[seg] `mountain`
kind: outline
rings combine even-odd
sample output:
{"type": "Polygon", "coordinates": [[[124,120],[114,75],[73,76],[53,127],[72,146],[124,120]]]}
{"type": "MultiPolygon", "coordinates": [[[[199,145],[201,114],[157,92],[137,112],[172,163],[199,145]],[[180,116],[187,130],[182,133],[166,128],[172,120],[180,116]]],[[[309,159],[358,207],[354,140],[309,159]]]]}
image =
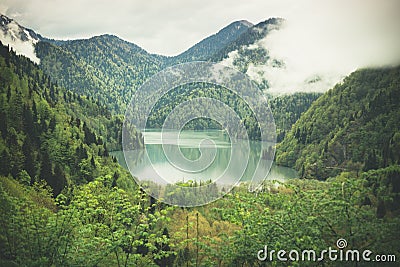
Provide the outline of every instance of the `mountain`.
{"type": "MultiPolygon", "coordinates": [[[[117,266],[123,257],[126,266],[157,266],[158,260],[148,260],[157,253],[166,263],[170,249],[159,245],[162,239],[163,244],[169,242],[163,226],[158,226],[164,217],[154,203],[140,191],[128,171],[124,170],[115,160],[108,156],[107,148],[102,139],[89,124],[86,119],[93,112],[106,119],[109,115],[93,101],[58,86],[35,64],[25,57],[17,55],[7,47],[0,44],[0,217],[0,266],[86,266],[90,265],[117,266]],[[127,250],[136,241],[144,244],[127,250]],[[144,226],[138,236],[136,229],[140,224],[144,226]],[[146,250],[150,242],[155,249],[146,250]],[[154,236],[154,242],[148,239],[149,235],[154,236]],[[112,259],[108,256],[117,254],[112,259]],[[138,260],[147,258],[146,262],[138,260]],[[76,111],[74,105],[79,105],[76,111]]],[[[103,127],[111,127],[102,120],[96,120],[103,127]]],[[[118,132],[118,127],[109,130],[118,132]]]]}
{"type": "MultiPolygon", "coordinates": [[[[176,57],[166,57],[149,53],[140,47],[112,35],[103,35],[81,40],[63,41],[49,39],[21,26],[2,15],[3,20],[13,22],[8,24],[18,26],[12,27],[3,27],[3,35],[12,36],[16,35],[12,29],[17,28],[23,37],[16,39],[30,49],[29,57],[35,62],[39,63],[44,72],[50,76],[53,81],[72,91],[92,98],[109,107],[113,114],[123,114],[127,103],[137,89],[151,76],[167,66],[175,64],[197,60],[214,61],[229,51],[243,45],[253,43],[262,38],[271,30],[280,25],[282,19],[271,19],[253,26],[250,22],[244,20],[233,22],[215,34],[206,38],[176,57]],[[25,38],[25,32],[29,37],[25,38]]],[[[252,51],[252,58],[259,58],[263,56],[266,50],[262,48],[252,51]]],[[[20,52],[17,42],[11,42],[9,46],[20,52]]],[[[237,63],[233,65],[238,69],[245,72],[237,63]]]]}
{"type": "Polygon", "coordinates": [[[35,45],[41,40],[41,36],[37,34],[32,30],[24,27],[20,25],[15,21],[1,14],[0,15],[0,39],[4,45],[8,45],[14,48],[17,54],[26,56],[39,65],[40,60],[35,53],[35,45]]]}
{"type": "Polygon", "coordinates": [[[295,124],[278,147],[276,160],[280,164],[296,168],[302,177],[310,177],[322,179],[336,175],[343,171],[364,171],[381,168],[400,163],[399,151],[400,147],[400,82],[400,67],[379,69],[365,69],[354,72],[342,82],[317,99],[295,124]]]}
{"type": "Polygon", "coordinates": [[[221,30],[216,34],[208,37],[181,54],[177,56],[166,59],[167,65],[171,65],[186,62],[200,60],[221,63],[227,66],[238,69],[240,71],[249,75],[252,79],[256,81],[261,89],[268,89],[269,84],[265,77],[262,69],[267,68],[284,68],[285,63],[280,60],[270,57],[268,48],[263,42],[270,32],[280,30],[283,26],[285,20],[281,18],[271,18],[254,25],[244,20],[234,22],[221,30]]]}
{"type": "Polygon", "coordinates": [[[96,133],[89,122],[103,123],[111,129],[118,132],[112,125],[118,126],[116,122],[107,119],[107,112],[96,104],[55,85],[38,67],[25,57],[19,56],[0,43],[0,176],[11,176],[23,184],[32,185],[43,180],[52,188],[53,193],[57,195],[67,186],[84,183],[91,181],[96,174],[102,172],[99,166],[113,164],[108,155],[107,148],[105,144],[107,137],[96,133]],[[79,107],[75,108],[75,103],[79,103],[79,107]],[[95,116],[101,116],[100,120],[95,116]]]}
{"type": "Polygon", "coordinates": [[[222,60],[228,57],[230,52],[239,50],[254,44],[266,37],[271,31],[278,30],[280,29],[285,20],[281,18],[271,18],[261,22],[257,24],[250,27],[248,31],[241,35],[234,41],[227,45],[217,53],[216,52],[210,60],[217,62],[222,60]]]}
{"type": "MultiPolygon", "coordinates": [[[[40,65],[14,52],[11,46],[0,46],[0,266],[239,266],[282,265],[280,258],[267,260],[267,248],[285,248],[291,251],[324,251],[328,247],[337,247],[354,261],[357,249],[365,249],[363,261],[386,258],[389,266],[400,257],[400,241],[398,237],[400,221],[400,106],[400,67],[358,70],[323,95],[300,93],[270,98],[270,105],[277,121],[278,134],[284,139],[277,149],[278,163],[298,168],[302,177],[324,179],[329,177],[326,182],[302,179],[291,179],[283,183],[268,180],[255,192],[249,192],[246,184],[240,184],[218,201],[199,207],[183,208],[164,204],[138,187],[131,175],[108,156],[108,149],[113,141],[120,142],[123,104],[129,101],[122,92],[132,93],[146,76],[166,66],[166,57],[149,54],[141,48],[109,34],[85,40],[59,41],[43,38],[34,45],[38,54],[42,55],[40,65]]],[[[225,50],[229,59],[234,51],[241,53],[236,66],[246,68],[245,59],[269,54],[261,49],[254,51],[265,35],[254,31],[252,35],[243,39],[244,44],[225,50]]],[[[204,96],[209,91],[223,99],[231,96],[204,84],[190,91],[192,84],[172,91],[158,105],[167,106],[183,96],[182,92],[190,96],[204,96]]],[[[177,197],[184,196],[181,189],[198,185],[196,181],[182,179],[181,188],[168,192],[168,196],[177,197]]],[[[237,101],[231,99],[237,110],[251,111],[237,101]]],[[[136,146],[144,143],[138,132],[133,136],[136,146]]],[[[344,265],[325,258],[320,265],[344,265]]],[[[204,197],[202,186],[193,196],[204,197]]],[[[295,256],[292,264],[304,265],[295,256]]],[[[260,58],[260,66],[271,61],[260,58]]],[[[246,72],[255,64],[251,61],[246,72]]],[[[309,257],[312,266],[312,252],[309,257]]]]}
{"type": "Polygon", "coordinates": [[[306,93],[298,92],[293,94],[286,94],[275,97],[271,97],[268,103],[274,117],[276,128],[277,141],[278,143],[282,141],[286,134],[286,133],[290,131],[292,126],[299,118],[304,112],[308,110],[312,103],[322,95],[321,93],[306,93]]]}
{"type": "Polygon", "coordinates": [[[269,89],[269,82],[265,75],[266,69],[275,69],[279,68],[282,69],[285,67],[285,63],[278,59],[271,57],[268,47],[263,41],[271,32],[280,30],[283,27],[285,20],[281,18],[271,18],[255,25],[245,32],[235,41],[226,46],[211,57],[210,60],[214,62],[219,62],[225,65],[235,68],[248,75],[255,81],[256,81],[261,89],[269,89]]]}
{"type": "Polygon", "coordinates": [[[244,21],[237,21],[229,25],[217,33],[205,39],[178,56],[170,58],[158,55],[150,54],[138,46],[111,35],[103,35],[81,40],[65,41],[58,41],[47,39],[37,44],[36,52],[41,61],[40,67],[56,81],[62,85],[76,92],[91,96],[108,105],[112,111],[120,114],[124,112],[125,106],[135,91],[152,75],[169,65],[196,60],[207,60],[215,53],[238,38],[244,32],[251,28],[251,23],[244,21]]]}
{"type": "MultiPolygon", "coordinates": [[[[43,37],[31,31],[32,36],[37,36],[39,41],[35,43],[35,52],[40,61],[39,67],[56,83],[74,92],[92,99],[100,104],[108,107],[112,114],[123,114],[127,104],[136,90],[151,76],[169,65],[195,60],[218,61],[252,75],[262,89],[268,87],[268,81],[259,78],[259,72],[249,72],[251,66],[279,65],[278,61],[269,58],[269,52],[261,42],[269,33],[280,28],[285,20],[278,18],[272,18],[254,25],[244,20],[233,22],[215,34],[208,37],[176,57],[166,57],[149,53],[137,45],[123,40],[113,35],[103,35],[81,40],[61,41],[43,37]]],[[[276,121],[280,141],[301,113],[307,109],[316,96],[312,94],[299,94],[293,98],[282,95],[280,99],[271,100],[283,106],[276,105],[271,102],[276,121]],[[288,99],[296,100],[289,105],[288,99]]],[[[152,118],[160,123],[161,115],[157,118],[152,118]]],[[[175,102],[171,98],[171,103],[175,102]]]]}
{"type": "MultiPolygon", "coordinates": [[[[120,114],[125,110],[125,106],[135,90],[149,77],[165,67],[180,63],[199,60],[219,62],[227,58],[232,51],[239,51],[239,57],[230,65],[246,73],[249,63],[260,64],[266,63],[268,52],[264,47],[259,46],[255,49],[249,49],[248,45],[254,45],[271,31],[279,28],[283,20],[276,17],[254,25],[244,20],[233,22],[215,34],[206,38],[176,57],[166,57],[158,55],[150,54],[138,46],[111,35],[103,35],[81,40],[64,41],[54,40],[41,36],[33,31],[23,27],[14,21],[2,15],[2,24],[3,34],[0,39],[5,43],[10,45],[18,53],[26,55],[33,61],[40,64],[41,68],[51,77],[53,81],[75,92],[92,97],[108,105],[112,111],[120,114]]],[[[266,81],[258,83],[264,87],[266,81]]]]}
{"type": "Polygon", "coordinates": [[[149,54],[145,50],[134,44],[125,41],[113,35],[102,35],[87,39],[59,42],[39,42],[36,47],[36,52],[41,61],[40,67],[56,81],[65,87],[75,92],[93,97],[103,103],[107,104],[112,111],[118,114],[122,114],[125,110],[125,106],[130,99],[133,93],[149,77],[159,71],[163,63],[163,57],[156,55],[149,54]]]}
{"type": "Polygon", "coordinates": [[[245,20],[235,21],[219,31],[219,32],[204,39],[190,48],[184,52],[174,57],[169,58],[166,60],[168,65],[172,65],[181,63],[185,62],[196,61],[204,61],[208,60],[215,54],[222,50],[227,46],[234,42],[245,32],[253,26],[253,24],[245,20]]]}
{"type": "MultiPolygon", "coordinates": [[[[270,33],[280,30],[285,27],[285,20],[281,18],[271,18],[254,25],[244,20],[233,22],[215,34],[206,38],[179,55],[172,57],[167,57],[148,53],[143,49],[132,43],[127,42],[115,36],[109,35],[98,36],[87,39],[67,41],[53,40],[39,35],[30,30],[18,25],[18,32],[29,33],[29,41],[7,42],[17,51],[29,51],[28,56],[35,62],[42,60],[41,68],[56,82],[73,91],[98,99],[103,103],[109,105],[112,112],[122,114],[132,94],[147,78],[164,68],[172,65],[192,61],[207,61],[218,62],[237,69],[251,77],[265,93],[278,94],[297,91],[324,91],[327,87],[327,83],[332,84],[331,77],[318,73],[314,74],[290,88],[284,88],[284,93],[276,80],[287,76],[286,62],[282,59],[271,56],[266,39],[270,33]],[[23,43],[25,48],[21,49],[19,43],[23,43]],[[36,47],[33,53],[32,47],[36,47]]],[[[8,27],[3,29],[3,36],[16,36],[8,27]]],[[[12,19],[3,16],[4,24],[12,19]]],[[[18,38],[24,41],[26,38],[18,38]]]]}

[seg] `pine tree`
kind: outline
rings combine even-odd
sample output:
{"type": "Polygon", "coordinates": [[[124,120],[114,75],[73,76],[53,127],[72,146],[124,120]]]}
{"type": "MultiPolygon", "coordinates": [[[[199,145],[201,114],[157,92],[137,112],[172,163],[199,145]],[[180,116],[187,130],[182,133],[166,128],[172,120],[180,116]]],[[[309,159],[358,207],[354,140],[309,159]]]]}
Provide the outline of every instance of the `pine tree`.
{"type": "Polygon", "coordinates": [[[117,185],[117,181],[119,177],[119,174],[116,172],[114,172],[113,178],[112,182],[111,187],[116,187],[117,185]]]}
{"type": "Polygon", "coordinates": [[[24,168],[27,172],[31,178],[34,178],[36,174],[35,161],[34,157],[34,153],[29,135],[25,138],[22,148],[22,151],[25,157],[24,166],[24,168]]]}
{"type": "Polygon", "coordinates": [[[24,105],[23,112],[23,123],[24,129],[27,134],[27,135],[32,136],[34,135],[34,124],[32,110],[26,105],[24,105]]]}
{"type": "Polygon", "coordinates": [[[11,86],[9,85],[7,89],[7,101],[9,104],[11,97],[11,86]]]}
{"type": "Polygon", "coordinates": [[[53,181],[52,164],[51,164],[49,155],[47,151],[45,151],[42,153],[42,157],[40,171],[40,178],[44,180],[51,186],[53,183],[53,181]]]}
{"type": "Polygon", "coordinates": [[[21,131],[23,127],[22,126],[23,105],[23,96],[22,94],[19,90],[12,99],[11,102],[9,114],[10,116],[10,123],[17,131],[21,131]]]}
{"type": "Polygon", "coordinates": [[[94,158],[94,156],[92,156],[91,159],[91,164],[94,169],[96,168],[96,164],[94,158]]]}
{"type": "Polygon", "coordinates": [[[49,126],[49,128],[51,132],[55,132],[54,131],[56,127],[56,120],[54,116],[50,119],[49,126]]]}
{"type": "Polygon", "coordinates": [[[106,143],[104,143],[103,146],[104,151],[103,156],[108,157],[109,155],[108,148],[107,150],[106,143]]]}
{"type": "Polygon", "coordinates": [[[67,184],[66,179],[65,173],[59,164],[56,164],[54,170],[54,175],[52,181],[53,181],[53,185],[51,185],[53,189],[54,195],[58,195],[66,185],[67,184]]]}
{"type": "Polygon", "coordinates": [[[4,111],[0,112],[0,130],[2,138],[5,139],[7,135],[7,115],[4,111]]]}
{"type": "Polygon", "coordinates": [[[10,161],[10,157],[6,149],[4,149],[2,153],[0,155],[0,174],[5,176],[9,175],[11,168],[10,161]]]}

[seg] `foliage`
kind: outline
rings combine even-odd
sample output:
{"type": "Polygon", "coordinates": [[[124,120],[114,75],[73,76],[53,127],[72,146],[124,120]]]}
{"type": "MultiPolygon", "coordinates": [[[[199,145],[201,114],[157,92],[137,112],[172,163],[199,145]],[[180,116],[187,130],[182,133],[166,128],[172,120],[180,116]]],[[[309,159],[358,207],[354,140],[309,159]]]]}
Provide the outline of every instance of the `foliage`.
{"type": "MultiPolygon", "coordinates": [[[[176,266],[188,265],[207,266],[256,266],[264,264],[275,266],[287,265],[275,258],[273,262],[260,262],[257,258],[257,252],[263,249],[266,244],[271,249],[295,250],[299,251],[313,249],[318,257],[323,249],[336,248],[336,241],[341,238],[347,239],[348,244],[345,250],[357,249],[361,251],[368,249],[375,254],[393,254],[399,257],[398,250],[400,244],[396,237],[399,225],[399,207],[393,205],[400,195],[397,191],[388,189],[386,181],[391,179],[393,171],[398,172],[398,167],[379,171],[378,180],[376,171],[363,173],[358,179],[355,173],[343,173],[338,177],[330,178],[328,182],[321,182],[314,180],[293,180],[284,184],[273,182],[265,183],[257,193],[249,193],[245,185],[236,188],[222,199],[203,207],[173,210],[170,215],[172,219],[169,225],[171,240],[176,246],[176,266]],[[379,199],[390,197],[386,205],[391,208],[385,215],[381,215],[379,199]]],[[[289,265],[313,266],[316,262],[306,261],[290,261],[289,265]]],[[[336,266],[338,262],[332,262],[326,256],[323,263],[327,266],[336,266]]]]}
{"type": "Polygon", "coordinates": [[[287,132],[291,130],[292,126],[300,117],[304,112],[308,110],[312,103],[322,95],[319,93],[304,93],[301,92],[297,93],[272,97],[268,104],[270,107],[273,114],[276,126],[277,136],[277,142],[280,143],[284,138],[287,132]]]}
{"type": "MultiPolygon", "coordinates": [[[[278,148],[278,162],[298,169],[302,177],[317,178],[327,181],[296,179],[284,184],[276,182],[265,183],[257,192],[248,193],[246,185],[238,186],[223,198],[206,206],[194,208],[169,207],[144,194],[127,172],[108,156],[108,150],[118,148],[122,119],[121,112],[132,94],[145,79],[163,67],[165,58],[149,54],[135,45],[124,42],[113,36],[106,35],[84,40],[58,42],[54,41],[40,42],[37,46],[44,72],[52,74],[52,80],[30,61],[0,45],[0,266],[243,266],[314,265],[314,262],[259,262],[256,254],[267,245],[274,249],[296,250],[313,249],[318,252],[334,246],[340,237],[348,241],[347,249],[369,249],[375,254],[393,254],[399,259],[400,182],[399,77],[400,68],[358,70],[320,98],[318,94],[297,94],[273,98],[269,101],[276,120],[279,140],[284,139],[278,148]],[[67,91],[56,83],[71,89],[67,91]]],[[[227,101],[242,116],[253,138],[257,136],[255,123],[244,103],[230,99],[231,95],[220,88],[201,87],[195,88],[188,86],[161,98],[160,108],[148,122],[154,127],[160,124],[167,113],[183,97],[216,96],[227,101]]],[[[237,36],[228,34],[235,41],[219,52],[220,57],[265,35],[279,20],[271,19],[237,36]]],[[[258,51],[259,58],[244,48],[241,54],[250,60],[238,63],[245,71],[247,62],[261,60],[266,51],[258,51]]],[[[185,191],[170,187],[163,193],[174,199],[185,197],[185,191]]],[[[186,127],[219,127],[212,121],[202,120],[186,127]]],[[[177,184],[183,188],[197,187],[195,180],[177,184]]],[[[144,143],[138,132],[132,145],[139,147],[144,143]]],[[[203,47],[199,46],[184,57],[197,56],[203,47]]],[[[337,262],[324,261],[319,265],[334,266],[337,262]]]]}
{"type": "Polygon", "coordinates": [[[156,265],[157,260],[168,259],[173,253],[167,245],[170,241],[160,226],[167,220],[165,215],[168,210],[160,210],[155,206],[150,208],[147,198],[137,189],[129,194],[120,188],[112,187],[112,177],[99,177],[94,181],[76,188],[67,194],[60,194],[55,201],[51,196],[51,192],[48,188],[38,185],[31,187],[24,187],[3,177],[0,184],[1,217],[0,244],[0,258],[4,263],[31,266],[143,266],[156,265]],[[26,193],[22,197],[19,193],[26,193]]]}
{"type": "Polygon", "coordinates": [[[337,174],[344,170],[357,171],[381,168],[400,163],[398,155],[400,124],[400,110],[398,104],[400,100],[400,67],[380,69],[368,69],[356,71],[313,103],[308,111],[304,113],[292,128],[278,148],[277,153],[277,163],[295,167],[300,173],[302,177],[315,177],[319,179],[324,179],[337,174]]]}
{"type": "MultiPolygon", "coordinates": [[[[66,185],[83,183],[93,180],[94,176],[102,174],[104,170],[101,164],[116,165],[108,156],[108,149],[106,144],[120,142],[120,128],[122,124],[122,119],[118,117],[111,117],[105,108],[57,86],[32,63],[27,59],[16,55],[6,47],[0,45],[0,133],[0,159],[1,165],[0,174],[6,176],[10,174],[16,179],[26,184],[32,184],[44,179],[52,188],[55,195],[59,194],[66,185]],[[97,123],[104,124],[95,130],[91,127],[97,123]]],[[[140,147],[143,139],[139,138],[134,146],[140,147]]]]}
{"type": "Polygon", "coordinates": [[[132,93],[149,77],[159,71],[162,64],[161,56],[152,55],[135,45],[122,40],[117,37],[110,35],[103,35],[91,38],[87,40],[79,40],[60,42],[39,42],[36,47],[36,52],[41,61],[40,67],[57,82],[66,88],[81,95],[85,95],[90,98],[108,107],[112,113],[119,114],[123,114],[125,108],[132,96],[132,93]]]}

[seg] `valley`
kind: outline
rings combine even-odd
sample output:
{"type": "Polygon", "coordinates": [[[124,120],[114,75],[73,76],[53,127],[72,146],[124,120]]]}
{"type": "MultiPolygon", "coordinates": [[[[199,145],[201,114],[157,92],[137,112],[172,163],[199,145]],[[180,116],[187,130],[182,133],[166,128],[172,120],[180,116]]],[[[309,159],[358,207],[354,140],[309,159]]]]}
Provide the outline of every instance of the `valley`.
{"type": "MultiPolygon", "coordinates": [[[[256,69],[285,69],[285,62],[273,57],[268,48],[261,45],[269,33],[280,30],[285,20],[274,17],[254,25],[246,20],[235,21],[178,55],[171,57],[149,53],[137,45],[108,34],[75,40],[56,40],[44,37],[2,14],[0,23],[0,266],[308,266],[315,266],[315,261],[261,262],[256,254],[266,246],[278,250],[314,250],[318,253],[330,247],[343,252],[366,249],[372,251],[372,255],[390,255],[399,261],[400,197],[400,66],[389,66],[358,69],[330,88],[321,88],[317,91],[295,90],[291,93],[271,91],[271,84],[264,73],[250,71],[256,69]],[[203,82],[181,85],[158,99],[144,129],[129,128],[132,154],[122,152],[122,135],[125,111],[135,93],[153,75],[166,68],[191,61],[223,63],[249,75],[267,100],[276,125],[276,147],[261,152],[260,127],[249,104],[226,88],[203,82]],[[188,122],[177,140],[159,132],[168,115],[180,104],[200,97],[217,99],[230,107],[241,119],[250,140],[229,140],[223,126],[215,120],[200,118],[188,122]],[[164,153],[168,150],[187,158],[192,166],[203,157],[212,163],[204,171],[188,173],[170,164],[164,153]],[[266,179],[253,191],[248,186],[252,178],[248,174],[259,164],[264,171],[272,166],[266,179]],[[249,143],[251,150],[248,161],[231,159],[230,148],[236,144],[242,152],[249,143]],[[157,174],[169,174],[165,188],[160,186],[157,174]],[[205,140],[211,140],[209,151],[199,145],[205,140]],[[212,180],[216,174],[223,176],[220,185],[212,180]],[[338,239],[345,239],[347,247],[338,248],[338,239]],[[275,163],[265,160],[275,152],[275,163]],[[183,199],[191,199],[187,206],[179,205],[183,199]],[[147,194],[149,188],[158,194],[147,194]]],[[[324,257],[319,264],[325,266],[354,266],[354,262],[336,262],[324,257]]],[[[313,86],[322,85],[316,80],[313,86]]]]}

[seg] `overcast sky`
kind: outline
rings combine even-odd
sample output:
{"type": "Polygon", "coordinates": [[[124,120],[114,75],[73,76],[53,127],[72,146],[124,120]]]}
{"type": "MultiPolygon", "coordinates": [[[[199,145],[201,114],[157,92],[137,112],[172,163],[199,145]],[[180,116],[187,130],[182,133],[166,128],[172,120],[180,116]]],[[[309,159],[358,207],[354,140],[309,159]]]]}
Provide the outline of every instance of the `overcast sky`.
{"type": "MultiPolygon", "coordinates": [[[[247,1],[239,0],[204,0],[200,1],[180,0],[131,0],[127,1],[115,0],[90,0],[86,1],[78,0],[0,0],[0,12],[15,19],[21,24],[30,28],[47,37],[63,39],[87,38],[95,35],[107,33],[114,34],[124,39],[137,44],[150,52],[168,55],[178,54],[204,38],[216,32],[233,21],[244,19],[255,24],[271,17],[283,17],[295,23],[300,23],[310,28],[317,27],[329,23],[329,27],[334,28],[334,24],[338,23],[338,30],[342,30],[343,22],[348,23],[354,18],[356,23],[351,29],[353,33],[363,32],[370,27],[382,29],[391,34],[399,36],[400,0],[330,0],[326,1],[296,0],[251,0],[247,1]]],[[[314,33],[309,29],[301,29],[306,33],[314,33]]],[[[371,36],[371,40],[377,37],[371,36]]]]}

